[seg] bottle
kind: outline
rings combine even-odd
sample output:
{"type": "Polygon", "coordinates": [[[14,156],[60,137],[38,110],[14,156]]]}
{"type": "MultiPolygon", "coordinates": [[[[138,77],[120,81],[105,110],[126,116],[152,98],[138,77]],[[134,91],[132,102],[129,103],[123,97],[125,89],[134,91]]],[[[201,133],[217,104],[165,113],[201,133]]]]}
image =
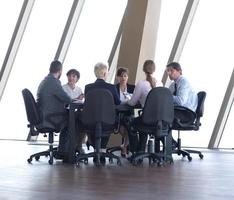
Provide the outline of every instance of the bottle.
{"type": "Polygon", "coordinates": [[[154,138],[152,137],[150,137],[148,141],[148,153],[154,153],[154,138]]]}

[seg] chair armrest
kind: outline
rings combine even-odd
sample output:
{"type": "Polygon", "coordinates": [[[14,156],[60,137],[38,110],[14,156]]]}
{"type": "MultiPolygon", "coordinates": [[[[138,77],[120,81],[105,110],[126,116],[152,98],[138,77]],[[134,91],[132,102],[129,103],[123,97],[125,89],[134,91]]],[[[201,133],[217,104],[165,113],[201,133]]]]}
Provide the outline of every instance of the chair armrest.
{"type": "Polygon", "coordinates": [[[67,113],[63,112],[56,112],[58,113],[54,113],[48,114],[45,118],[45,120],[49,122],[54,126],[56,130],[61,128],[59,128],[61,124],[61,123],[65,121],[64,119],[66,115],[67,117],[67,113]],[[56,122],[52,119],[55,117],[58,117],[59,116],[64,117],[64,118],[60,120],[62,121],[56,122]]]}

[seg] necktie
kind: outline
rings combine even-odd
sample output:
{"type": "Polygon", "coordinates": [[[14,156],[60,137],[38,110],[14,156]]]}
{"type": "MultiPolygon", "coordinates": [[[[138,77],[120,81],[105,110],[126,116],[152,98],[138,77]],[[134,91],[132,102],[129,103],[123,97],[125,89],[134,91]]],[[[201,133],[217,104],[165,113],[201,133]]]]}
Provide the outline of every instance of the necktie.
{"type": "Polygon", "coordinates": [[[175,82],[174,86],[174,90],[173,95],[176,96],[177,92],[177,84],[175,82]]]}

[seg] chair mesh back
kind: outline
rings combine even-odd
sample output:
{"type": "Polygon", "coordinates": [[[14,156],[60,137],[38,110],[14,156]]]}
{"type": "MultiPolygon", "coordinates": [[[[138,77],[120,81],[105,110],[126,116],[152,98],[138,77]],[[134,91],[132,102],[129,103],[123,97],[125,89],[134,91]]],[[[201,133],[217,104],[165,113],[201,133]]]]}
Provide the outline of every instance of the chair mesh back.
{"type": "Polygon", "coordinates": [[[196,111],[197,117],[202,117],[204,112],[204,103],[206,96],[206,92],[202,91],[201,91],[197,94],[198,96],[198,105],[196,111]]]}
{"type": "Polygon", "coordinates": [[[85,97],[84,107],[83,110],[82,114],[82,118],[81,120],[83,124],[88,125],[94,125],[98,122],[101,122],[107,124],[113,125],[115,122],[115,106],[113,97],[111,93],[111,92],[106,89],[94,89],[90,91],[89,91],[85,97]]]}
{"type": "Polygon", "coordinates": [[[40,118],[38,112],[37,106],[34,98],[32,94],[28,89],[24,89],[23,91],[22,89],[22,93],[23,97],[26,110],[27,118],[30,124],[33,125],[38,125],[40,122],[40,118]]]}
{"type": "Polygon", "coordinates": [[[174,118],[174,109],[173,98],[171,93],[169,89],[164,87],[156,87],[151,90],[148,95],[143,110],[142,119],[144,124],[153,125],[157,123],[157,121],[161,120],[168,123],[172,123],[174,118]]]}

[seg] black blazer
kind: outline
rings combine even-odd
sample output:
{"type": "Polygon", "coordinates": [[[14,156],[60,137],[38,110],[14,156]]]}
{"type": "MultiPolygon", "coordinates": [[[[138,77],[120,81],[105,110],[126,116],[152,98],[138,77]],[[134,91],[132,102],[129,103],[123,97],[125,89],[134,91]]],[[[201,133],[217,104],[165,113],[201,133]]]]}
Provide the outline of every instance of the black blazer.
{"type": "Polygon", "coordinates": [[[94,83],[88,84],[85,86],[85,89],[84,93],[87,94],[88,92],[88,91],[99,88],[103,88],[108,90],[112,93],[114,100],[114,101],[116,105],[120,104],[120,98],[115,86],[115,85],[105,82],[103,79],[97,79],[94,83]]]}
{"type": "MultiPolygon", "coordinates": [[[[133,93],[135,86],[136,85],[128,84],[127,85],[127,92],[131,94],[133,93]]],[[[117,85],[116,83],[116,88],[119,95],[120,95],[119,84],[120,86],[119,82],[117,85]]]]}

